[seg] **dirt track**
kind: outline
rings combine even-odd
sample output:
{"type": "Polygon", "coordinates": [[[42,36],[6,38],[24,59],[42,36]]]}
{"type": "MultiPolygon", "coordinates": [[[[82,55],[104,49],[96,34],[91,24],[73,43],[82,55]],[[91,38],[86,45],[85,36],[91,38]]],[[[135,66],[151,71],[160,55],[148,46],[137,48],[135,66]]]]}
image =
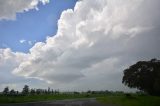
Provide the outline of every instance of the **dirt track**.
{"type": "Polygon", "coordinates": [[[112,106],[110,105],[105,105],[97,102],[95,98],[92,98],[88,99],[79,99],[65,100],[50,101],[48,102],[38,102],[28,103],[24,103],[10,104],[3,104],[5,105],[0,104],[0,106],[112,106]]]}

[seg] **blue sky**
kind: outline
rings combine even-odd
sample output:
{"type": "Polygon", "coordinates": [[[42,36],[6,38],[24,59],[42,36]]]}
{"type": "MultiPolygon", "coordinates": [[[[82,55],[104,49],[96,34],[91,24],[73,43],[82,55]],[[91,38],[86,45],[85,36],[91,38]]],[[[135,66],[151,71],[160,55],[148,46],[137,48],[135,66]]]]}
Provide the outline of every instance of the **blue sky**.
{"type": "Polygon", "coordinates": [[[50,0],[50,3],[46,4],[47,5],[42,5],[42,3],[38,4],[39,11],[33,9],[27,12],[21,13],[17,13],[17,15],[16,20],[0,20],[0,48],[10,48],[14,51],[28,52],[29,48],[31,48],[32,47],[34,43],[41,41],[45,41],[47,35],[48,36],[52,36],[56,34],[57,28],[57,22],[60,17],[62,11],[71,8],[73,8],[77,0],[50,0]],[[23,43],[19,43],[21,39],[23,43]],[[33,44],[31,44],[27,43],[29,42],[33,44]],[[26,40],[24,43],[23,40],[26,40]]]}

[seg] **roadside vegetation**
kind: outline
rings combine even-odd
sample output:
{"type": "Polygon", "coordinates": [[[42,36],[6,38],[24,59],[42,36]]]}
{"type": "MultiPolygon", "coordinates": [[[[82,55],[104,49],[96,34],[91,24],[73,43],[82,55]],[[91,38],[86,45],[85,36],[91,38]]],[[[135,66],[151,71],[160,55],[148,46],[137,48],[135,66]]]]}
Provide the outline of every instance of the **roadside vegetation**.
{"type": "MultiPolygon", "coordinates": [[[[116,91],[116,92],[105,90],[107,91],[96,91],[78,92],[63,92],[55,91],[48,93],[50,92],[43,92],[32,94],[29,91],[27,95],[26,93],[25,95],[21,92],[20,91],[18,95],[9,95],[11,94],[5,95],[1,94],[0,97],[0,104],[17,103],[33,102],[50,101],[58,100],[71,99],[91,98],[97,98],[97,101],[102,103],[105,104],[109,104],[119,106],[159,106],[160,102],[160,97],[156,96],[151,96],[143,92],[131,93],[127,93],[127,94],[123,92],[116,91]]],[[[40,90],[39,88],[38,90],[40,90]]],[[[42,89],[41,91],[43,91],[42,89]]]]}
{"type": "Polygon", "coordinates": [[[160,97],[154,96],[148,96],[150,95],[146,96],[141,96],[133,94],[135,95],[130,97],[129,97],[122,95],[116,96],[112,96],[98,97],[97,100],[98,101],[102,103],[107,104],[118,106],[159,106],[160,104],[160,97]]]}
{"type": "Polygon", "coordinates": [[[16,91],[13,89],[9,90],[9,87],[4,88],[3,92],[0,93],[0,102],[1,104],[10,103],[19,103],[32,102],[45,101],[49,101],[60,100],[67,99],[90,98],[104,97],[104,96],[112,94],[114,92],[109,91],[105,90],[107,91],[90,91],[90,90],[86,92],[75,92],[77,91],[71,92],[61,92],[58,90],[54,90],[49,88],[47,89],[30,89],[28,85],[25,85],[21,92],[17,91],[16,91]]]}

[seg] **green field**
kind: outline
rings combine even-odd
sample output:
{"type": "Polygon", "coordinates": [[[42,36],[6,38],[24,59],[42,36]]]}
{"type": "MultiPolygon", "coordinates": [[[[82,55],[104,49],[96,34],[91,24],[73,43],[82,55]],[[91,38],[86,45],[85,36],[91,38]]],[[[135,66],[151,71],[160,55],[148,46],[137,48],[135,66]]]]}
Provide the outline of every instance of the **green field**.
{"type": "Polygon", "coordinates": [[[116,95],[118,94],[109,94],[111,95],[103,94],[71,94],[44,94],[42,95],[36,95],[20,96],[4,96],[0,95],[0,104],[9,103],[21,103],[30,102],[45,101],[49,101],[58,100],[69,99],[86,98],[97,98],[97,102],[98,101],[105,104],[115,104],[117,106],[159,106],[160,104],[160,97],[152,96],[142,96],[134,94],[133,95],[128,97],[124,94],[116,95]]]}
{"type": "Polygon", "coordinates": [[[122,96],[112,96],[98,97],[97,100],[102,103],[107,104],[114,104],[120,106],[160,106],[160,97],[150,96],[135,96],[137,95],[129,97],[124,96],[120,95],[122,96]]]}
{"type": "Polygon", "coordinates": [[[9,103],[21,103],[30,102],[45,101],[59,100],[68,99],[84,98],[91,98],[96,97],[94,98],[98,97],[105,96],[101,94],[94,94],[90,95],[84,94],[44,94],[42,95],[36,95],[20,96],[4,96],[0,95],[0,104],[9,103]]]}

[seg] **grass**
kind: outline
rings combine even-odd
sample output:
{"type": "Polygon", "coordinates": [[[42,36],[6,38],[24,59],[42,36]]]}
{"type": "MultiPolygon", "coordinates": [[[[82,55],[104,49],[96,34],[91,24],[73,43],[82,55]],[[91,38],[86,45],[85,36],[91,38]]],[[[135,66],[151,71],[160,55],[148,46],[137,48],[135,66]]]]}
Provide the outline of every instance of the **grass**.
{"type": "Polygon", "coordinates": [[[46,101],[58,100],[69,99],[84,98],[99,97],[103,95],[101,94],[88,95],[84,94],[45,94],[41,95],[36,95],[20,96],[4,96],[0,95],[0,104],[13,103],[22,103],[31,102],[46,101]]]}
{"type": "Polygon", "coordinates": [[[98,101],[103,103],[105,104],[109,104],[121,106],[160,106],[160,97],[150,96],[139,96],[135,95],[130,97],[127,97],[123,95],[119,96],[112,96],[98,97],[97,99],[98,101]]]}
{"type": "Polygon", "coordinates": [[[128,97],[123,94],[118,95],[116,94],[111,95],[103,94],[72,94],[44,94],[42,95],[36,95],[20,96],[4,96],[0,95],[0,104],[11,103],[22,103],[29,102],[46,101],[58,100],[69,99],[86,98],[97,98],[98,101],[103,103],[106,104],[110,104],[118,106],[159,106],[160,104],[160,97],[150,96],[139,96],[134,94],[134,95],[128,97]]]}

